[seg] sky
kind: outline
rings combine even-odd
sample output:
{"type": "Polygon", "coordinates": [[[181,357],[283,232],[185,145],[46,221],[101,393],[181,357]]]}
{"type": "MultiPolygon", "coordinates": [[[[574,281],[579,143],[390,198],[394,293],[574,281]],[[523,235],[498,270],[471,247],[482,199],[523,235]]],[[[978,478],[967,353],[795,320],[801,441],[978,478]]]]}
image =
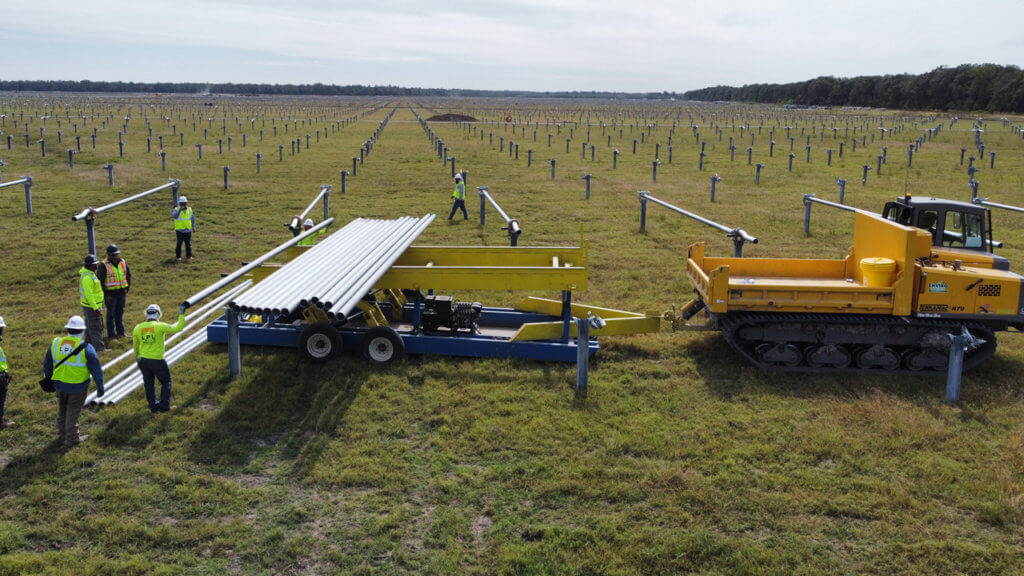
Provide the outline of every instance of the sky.
{"type": "Polygon", "coordinates": [[[0,0],[0,79],[289,84],[382,85],[427,88],[550,91],[679,92],[711,86],[796,82],[820,76],[844,77],[926,72],[941,66],[980,63],[1021,65],[1024,54],[1024,1],[991,0],[981,3],[941,0],[774,0],[770,2],[731,0],[681,1],[659,0],[437,0],[426,2],[403,0],[0,0]]]}

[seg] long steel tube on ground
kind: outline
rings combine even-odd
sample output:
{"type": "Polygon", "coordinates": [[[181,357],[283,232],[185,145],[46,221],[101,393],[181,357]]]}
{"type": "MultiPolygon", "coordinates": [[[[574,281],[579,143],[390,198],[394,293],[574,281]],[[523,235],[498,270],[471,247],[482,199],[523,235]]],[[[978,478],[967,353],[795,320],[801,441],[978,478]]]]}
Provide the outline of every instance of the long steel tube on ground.
{"type": "MultiPolygon", "coordinates": [[[[94,402],[105,405],[115,404],[137,389],[143,384],[141,372],[137,369],[127,377],[119,388],[108,396],[94,400],[94,402]]],[[[205,329],[191,335],[178,345],[173,348],[166,354],[165,359],[169,366],[172,365],[199,346],[206,342],[206,336],[205,329]]]]}
{"type": "Polygon", "coordinates": [[[333,223],[334,219],[330,218],[326,220],[282,244],[237,270],[214,284],[186,299],[182,303],[186,308],[190,307],[226,286],[260,265],[303,239],[319,232],[319,230],[333,223]]]}
{"type": "MultiPolygon", "coordinates": [[[[129,349],[117,357],[102,365],[102,369],[104,373],[120,362],[134,353],[134,349],[129,349]]],[[[219,299],[206,304],[199,309],[186,316],[186,322],[190,322],[192,319],[208,310],[218,303],[219,299]]],[[[221,296],[224,297],[233,297],[251,285],[252,281],[248,280],[221,296]]],[[[183,331],[169,337],[165,343],[169,343],[185,332],[183,331]]]]}
{"type": "MultiPolygon", "coordinates": [[[[190,314],[186,316],[186,325],[183,330],[167,338],[165,344],[170,344],[191,330],[204,319],[217,311],[218,306],[222,306],[225,302],[250,286],[251,281],[246,281],[190,314]]],[[[106,393],[104,398],[114,397],[117,391],[124,383],[137,369],[137,364],[131,364],[115,376],[105,381],[106,393]]],[[[125,357],[133,353],[133,350],[128,350],[122,355],[103,366],[104,371],[125,357]]],[[[93,392],[86,399],[87,404],[96,402],[98,400],[93,392]]],[[[205,326],[202,331],[205,335],[205,326]]]]}
{"type": "MultiPolygon", "coordinates": [[[[254,287],[252,291],[231,303],[232,307],[242,310],[269,312],[275,307],[280,308],[280,303],[286,300],[288,293],[300,294],[304,295],[314,290],[317,285],[330,281],[330,274],[323,274],[322,263],[336,254],[344,254],[352,249],[360,239],[357,235],[372,223],[360,219],[339,230],[295,259],[283,266],[254,287]]],[[[329,265],[336,266],[341,262],[335,261],[329,265]]],[[[292,301],[298,298],[297,294],[292,301]]]]}
{"type": "Polygon", "coordinates": [[[71,217],[73,221],[77,221],[83,219],[91,213],[99,213],[162,190],[175,187],[180,185],[180,181],[171,178],[168,183],[134,195],[97,208],[88,208],[77,214],[71,217]]]}

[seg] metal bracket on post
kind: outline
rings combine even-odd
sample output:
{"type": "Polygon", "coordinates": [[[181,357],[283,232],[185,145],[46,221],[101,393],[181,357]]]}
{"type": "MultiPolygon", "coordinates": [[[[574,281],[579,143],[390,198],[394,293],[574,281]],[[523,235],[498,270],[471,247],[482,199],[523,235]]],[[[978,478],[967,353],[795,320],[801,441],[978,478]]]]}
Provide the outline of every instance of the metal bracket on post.
{"type": "Polygon", "coordinates": [[[227,323],[227,340],[229,373],[232,378],[237,377],[241,371],[241,356],[238,311],[228,307],[225,312],[227,323]]]}

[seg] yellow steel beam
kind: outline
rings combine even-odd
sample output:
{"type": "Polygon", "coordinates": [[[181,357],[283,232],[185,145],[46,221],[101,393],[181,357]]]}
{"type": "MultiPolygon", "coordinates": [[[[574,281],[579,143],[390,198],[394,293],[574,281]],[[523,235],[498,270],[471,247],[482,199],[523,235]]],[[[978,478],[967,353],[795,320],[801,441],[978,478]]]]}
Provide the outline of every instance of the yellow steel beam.
{"type": "Polygon", "coordinates": [[[492,267],[506,266],[511,267],[540,267],[551,268],[556,257],[560,267],[587,267],[587,247],[475,247],[453,246],[410,246],[396,262],[395,266],[426,266],[429,261],[439,267],[459,266],[492,267]]]}
{"type": "Polygon", "coordinates": [[[585,290],[587,286],[587,272],[585,268],[553,268],[481,266],[438,266],[392,266],[376,284],[376,288],[381,289],[488,290],[585,290]]]}
{"type": "MultiPolygon", "coordinates": [[[[659,332],[661,318],[657,316],[633,316],[607,319],[604,327],[600,328],[590,327],[590,336],[624,335],[659,332]]],[[[511,341],[559,339],[563,336],[564,323],[560,321],[552,322],[523,324],[512,337],[511,341]]],[[[575,337],[577,333],[577,328],[574,321],[570,327],[570,336],[575,337]]]]}

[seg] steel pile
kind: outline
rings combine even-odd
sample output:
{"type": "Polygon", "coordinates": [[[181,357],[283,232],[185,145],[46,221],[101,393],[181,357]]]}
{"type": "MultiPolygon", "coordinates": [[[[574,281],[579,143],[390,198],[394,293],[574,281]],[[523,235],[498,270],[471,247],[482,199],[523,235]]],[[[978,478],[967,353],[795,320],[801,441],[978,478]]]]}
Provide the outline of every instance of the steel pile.
{"type": "Polygon", "coordinates": [[[403,217],[396,220],[357,219],[314,245],[254,286],[229,302],[230,308],[243,312],[264,315],[287,316],[307,306],[314,305],[324,310],[330,319],[345,318],[381,277],[434,219],[436,215],[428,214],[421,218],[403,217]]]}

